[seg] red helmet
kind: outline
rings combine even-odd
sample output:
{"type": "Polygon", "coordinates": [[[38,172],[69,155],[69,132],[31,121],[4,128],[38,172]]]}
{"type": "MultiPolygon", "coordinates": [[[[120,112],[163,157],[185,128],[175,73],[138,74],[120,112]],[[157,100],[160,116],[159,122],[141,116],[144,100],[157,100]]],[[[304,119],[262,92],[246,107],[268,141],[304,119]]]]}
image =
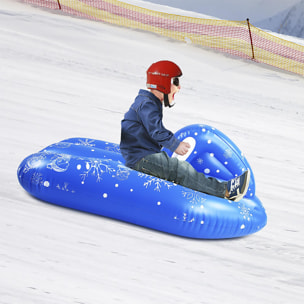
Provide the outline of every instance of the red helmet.
{"type": "Polygon", "coordinates": [[[165,61],[159,61],[154,63],[148,68],[147,73],[147,88],[150,89],[155,89],[165,94],[169,94],[171,90],[171,79],[175,77],[179,77],[182,76],[182,72],[180,68],[173,62],[164,60],[165,61]]]}

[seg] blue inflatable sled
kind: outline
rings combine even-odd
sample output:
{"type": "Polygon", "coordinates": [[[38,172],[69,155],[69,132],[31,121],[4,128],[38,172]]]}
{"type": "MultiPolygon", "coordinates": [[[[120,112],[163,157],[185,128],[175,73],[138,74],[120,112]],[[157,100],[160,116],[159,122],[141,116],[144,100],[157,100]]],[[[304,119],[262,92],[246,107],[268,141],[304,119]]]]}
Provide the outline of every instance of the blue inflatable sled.
{"type": "MultiPolygon", "coordinates": [[[[191,150],[184,158],[189,162],[199,171],[222,180],[228,180],[239,175],[248,168],[251,170],[251,180],[248,191],[244,198],[238,202],[219,198],[195,191],[173,183],[127,168],[120,153],[118,144],[84,138],[71,138],[49,146],[38,153],[28,156],[20,165],[18,171],[19,182],[25,190],[39,199],[58,205],[108,217],[124,221],[176,235],[193,238],[212,239],[239,237],[257,232],[266,225],[267,217],[264,208],[255,193],[255,183],[253,173],[246,159],[234,143],[226,136],[216,129],[206,125],[191,125],[180,130],[175,134],[179,140],[191,142],[191,150]]],[[[166,151],[171,157],[175,157],[171,152],[166,151]]]]}

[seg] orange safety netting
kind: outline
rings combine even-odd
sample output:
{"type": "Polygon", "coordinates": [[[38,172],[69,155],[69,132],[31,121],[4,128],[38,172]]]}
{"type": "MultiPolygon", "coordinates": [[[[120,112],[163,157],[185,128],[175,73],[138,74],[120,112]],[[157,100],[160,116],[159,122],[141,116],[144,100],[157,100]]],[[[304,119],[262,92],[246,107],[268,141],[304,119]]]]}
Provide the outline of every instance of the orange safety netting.
{"type": "Polygon", "coordinates": [[[60,9],[64,12],[78,16],[122,26],[148,31],[189,43],[192,43],[212,48],[217,50],[244,58],[250,59],[302,75],[304,75],[304,46],[299,45],[289,41],[281,39],[265,32],[253,26],[246,21],[230,21],[224,20],[204,19],[170,14],[143,8],[115,0],[22,0],[25,2],[54,9],[60,9]]]}

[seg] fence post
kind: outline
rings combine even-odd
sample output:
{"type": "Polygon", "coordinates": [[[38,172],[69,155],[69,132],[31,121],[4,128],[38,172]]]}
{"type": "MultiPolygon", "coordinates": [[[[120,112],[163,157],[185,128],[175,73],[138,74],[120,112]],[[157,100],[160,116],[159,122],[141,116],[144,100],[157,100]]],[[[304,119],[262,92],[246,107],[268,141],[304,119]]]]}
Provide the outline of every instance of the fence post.
{"type": "Polygon", "coordinates": [[[255,59],[254,50],[252,37],[250,25],[249,20],[249,18],[247,18],[247,22],[249,33],[251,45],[252,53],[252,59],[255,59]]]}
{"type": "Polygon", "coordinates": [[[60,0],[57,0],[58,4],[59,10],[61,10],[61,7],[60,0]]]}

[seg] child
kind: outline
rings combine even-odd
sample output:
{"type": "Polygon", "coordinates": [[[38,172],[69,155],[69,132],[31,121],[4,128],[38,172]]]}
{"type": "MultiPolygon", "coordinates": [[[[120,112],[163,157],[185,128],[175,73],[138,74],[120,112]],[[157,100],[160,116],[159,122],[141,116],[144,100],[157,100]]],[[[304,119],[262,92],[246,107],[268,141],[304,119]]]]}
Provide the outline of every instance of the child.
{"type": "Polygon", "coordinates": [[[162,121],[163,115],[163,106],[168,107],[173,107],[175,95],[181,89],[179,76],[182,76],[182,71],[174,62],[168,61],[158,61],[150,66],[147,71],[147,87],[149,90],[140,90],[138,95],[121,122],[121,136],[120,149],[128,167],[147,174],[176,183],[194,190],[230,200],[239,201],[246,193],[249,185],[250,175],[250,170],[246,171],[242,175],[227,182],[222,182],[214,178],[208,177],[194,169],[187,161],[183,161],[176,158],[170,158],[167,153],[160,150],[164,147],[179,155],[185,155],[190,147],[188,143],[179,141],[172,132],[165,128],[162,121]]]}

